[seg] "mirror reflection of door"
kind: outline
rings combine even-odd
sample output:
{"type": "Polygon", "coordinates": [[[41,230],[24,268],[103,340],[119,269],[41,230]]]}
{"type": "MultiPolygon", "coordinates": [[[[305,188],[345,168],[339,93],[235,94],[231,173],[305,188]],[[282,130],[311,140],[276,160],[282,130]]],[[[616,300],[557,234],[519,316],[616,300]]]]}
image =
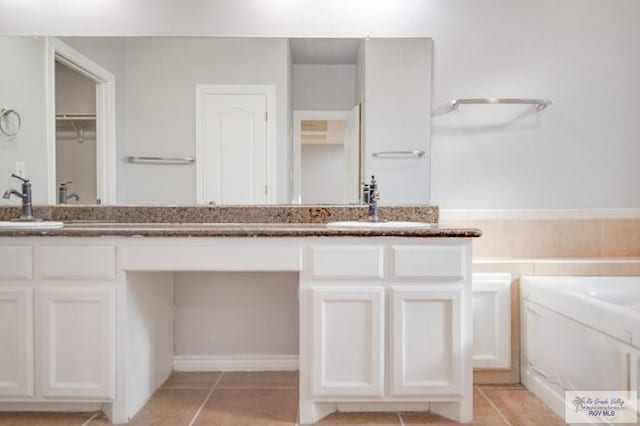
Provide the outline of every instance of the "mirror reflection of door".
{"type": "Polygon", "coordinates": [[[97,200],[96,139],[96,83],[57,61],[55,67],[56,144],[56,172],[57,204],[95,204],[97,200]]]}
{"type": "Polygon", "coordinates": [[[335,113],[331,114],[334,118],[320,119],[303,119],[299,121],[300,129],[300,202],[304,204],[337,204],[355,202],[358,198],[359,128],[359,119],[358,106],[352,111],[344,112],[344,118],[337,119],[335,113]]]}

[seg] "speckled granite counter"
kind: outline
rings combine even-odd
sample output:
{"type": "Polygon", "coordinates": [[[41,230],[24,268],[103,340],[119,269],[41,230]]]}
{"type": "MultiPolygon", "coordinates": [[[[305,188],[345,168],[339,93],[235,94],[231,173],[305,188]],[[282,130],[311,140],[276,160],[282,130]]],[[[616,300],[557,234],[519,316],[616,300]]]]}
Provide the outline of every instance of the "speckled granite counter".
{"type": "MultiPolygon", "coordinates": [[[[164,206],[34,206],[34,216],[47,220],[63,221],[66,225],[61,229],[33,230],[0,230],[0,237],[39,236],[95,237],[104,236],[157,237],[308,237],[351,236],[362,237],[385,236],[408,237],[479,237],[482,233],[479,229],[438,226],[438,206],[397,206],[380,208],[380,215],[383,219],[399,221],[418,221],[433,224],[429,227],[386,229],[339,229],[326,227],[325,222],[357,220],[366,217],[368,207],[359,205],[330,206],[278,205],[264,206],[188,206],[184,207],[164,206]]],[[[19,207],[0,207],[0,220],[9,220],[19,216],[19,207]]]]}
{"type": "Polygon", "coordinates": [[[82,223],[66,224],[64,228],[51,230],[0,230],[0,237],[42,236],[88,237],[111,236],[150,237],[334,237],[338,236],[365,237],[393,236],[398,237],[463,238],[481,236],[481,231],[473,228],[459,228],[442,226],[435,224],[425,227],[418,228],[376,229],[345,229],[327,228],[324,224],[294,223],[281,224],[269,223],[188,223],[82,223]]]}
{"type": "MultiPolygon", "coordinates": [[[[47,220],[64,221],[92,221],[126,223],[324,223],[334,221],[358,220],[367,216],[367,207],[362,205],[279,205],[229,206],[111,206],[59,205],[57,206],[34,206],[34,216],[47,220]]],[[[396,206],[380,208],[380,217],[387,220],[408,221],[418,221],[432,223],[438,223],[439,211],[438,206],[421,205],[419,206],[396,206]]],[[[9,220],[20,216],[20,206],[0,207],[0,220],[9,220]]]]}

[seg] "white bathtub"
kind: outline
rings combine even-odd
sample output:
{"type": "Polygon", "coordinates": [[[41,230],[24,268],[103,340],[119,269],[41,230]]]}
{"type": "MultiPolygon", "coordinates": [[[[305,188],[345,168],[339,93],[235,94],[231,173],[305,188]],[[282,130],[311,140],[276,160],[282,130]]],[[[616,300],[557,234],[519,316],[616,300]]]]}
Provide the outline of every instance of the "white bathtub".
{"type": "Polygon", "coordinates": [[[581,391],[638,390],[640,357],[640,277],[521,277],[521,382],[555,411],[559,416],[564,417],[564,391],[574,390],[581,391]]]}

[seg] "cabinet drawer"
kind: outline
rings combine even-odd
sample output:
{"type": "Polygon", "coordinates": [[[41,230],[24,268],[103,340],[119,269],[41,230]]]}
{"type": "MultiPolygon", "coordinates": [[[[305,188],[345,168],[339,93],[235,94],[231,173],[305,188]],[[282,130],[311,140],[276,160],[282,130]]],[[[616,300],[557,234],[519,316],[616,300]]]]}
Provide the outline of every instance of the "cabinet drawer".
{"type": "Polygon", "coordinates": [[[38,270],[40,279],[114,279],[116,266],[116,250],[114,246],[41,246],[38,252],[38,270]]]}
{"type": "Polygon", "coordinates": [[[353,279],[383,279],[383,247],[379,246],[332,246],[330,247],[313,247],[310,249],[311,265],[311,273],[313,278],[325,279],[330,278],[339,278],[343,277],[353,279]]]}
{"type": "Polygon", "coordinates": [[[6,246],[4,247],[0,247],[0,279],[32,279],[32,246],[6,246]]]}
{"type": "Polygon", "coordinates": [[[394,264],[394,277],[408,279],[414,278],[418,279],[436,279],[459,280],[464,278],[465,271],[464,270],[465,264],[463,247],[457,246],[396,246],[392,247],[394,264]]]}

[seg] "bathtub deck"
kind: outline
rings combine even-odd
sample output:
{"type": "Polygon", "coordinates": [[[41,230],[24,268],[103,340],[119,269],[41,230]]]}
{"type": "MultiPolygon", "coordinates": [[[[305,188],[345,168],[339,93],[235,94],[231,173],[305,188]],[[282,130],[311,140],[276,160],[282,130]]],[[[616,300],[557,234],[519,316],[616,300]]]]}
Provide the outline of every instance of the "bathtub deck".
{"type": "MultiPolygon", "coordinates": [[[[148,425],[163,424],[175,426],[194,424],[199,425],[231,425],[235,426],[294,425],[297,413],[297,372],[242,373],[214,373],[175,373],[156,393],[130,424],[135,425],[148,425]]],[[[501,386],[481,385],[474,388],[474,424],[487,426],[502,425],[539,425],[543,426],[564,425],[563,421],[549,410],[541,401],[520,385],[507,385],[501,386]]],[[[336,413],[320,421],[317,425],[390,425],[457,424],[432,413],[336,413]]],[[[82,425],[103,426],[109,424],[102,414],[82,413],[0,413],[0,425],[82,425]]]]}

